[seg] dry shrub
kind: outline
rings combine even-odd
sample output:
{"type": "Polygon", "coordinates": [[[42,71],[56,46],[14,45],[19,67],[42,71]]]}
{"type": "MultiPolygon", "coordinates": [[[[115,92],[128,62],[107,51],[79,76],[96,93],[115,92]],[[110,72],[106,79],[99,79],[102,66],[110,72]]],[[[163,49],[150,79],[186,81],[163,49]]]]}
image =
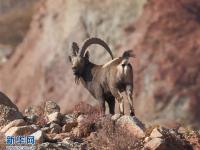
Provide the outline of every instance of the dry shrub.
{"type": "Polygon", "coordinates": [[[80,102],[79,104],[75,105],[73,113],[74,111],[75,114],[79,114],[77,115],[81,114],[90,115],[88,116],[92,115],[90,116],[97,115],[99,116],[100,114],[100,108],[97,106],[92,106],[84,102],[80,102]]]}
{"type": "Polygon", "coordinates": [[[137,150],[142,149],[143,145],[143,143],[142,139],[138,139],[133,136],[127,129],[123,128],[115,123],[115,122],[110,119],[110,117],[103,117],[99,122],[97,126],[97,133],[95,138],[91,141],[92,146],[96,149],[100,149],[115,150],[133,150],[131,149],[137,150]]]}
{"type": "Polygon", "coordinates": [[[79,134],[81,135],[78,135],[84,137],[89,136],[90,133],[96,131],[96,123],[102,116],[99,108],[98,107],[94,107],[90,105],[83,102],[82,102],[77,105],[76,105],[74,109],[74,113],[77,115],[81,115],[81,113],[84,117],[84,119],[81,124],[80,126],[80,123],[78,127],[80,132],[79,134]]]}
{"type": "Polygon", "coordinates": [[[36,120],[35,120],[34,124],[41,126],[43,126],[47,124],[47,116],[46,118],[44,107],[45,109],[45,102],[42,102],[40,105],[36,106],[34,106],[27,108],[28,112],[24,112],[26,113],[23,115],[31,117],[32,116],[37,116],[36,120]]]}
{"type": "Polygon", "coordinates": [[[183,135],[177,132],[177,130],[173,129],[169,129],[165,128],[165,129],[163,128],[162,132],[163,138],[164,138],[168,148],[171,150],[179,149],[184,150],[191,150],[193,149],[190,143],[185,139],[183,135]]]}
{"type": "Polygon", "coordinates": [[[46,118],[44,107],[45,109],[45,103],[44,101],[41,105],[37,106],[36,113],[38,117],[36,123],[36,125],[43,126],[47,124],[47,116],[46,118]]]}
{"type": "Polygon", "coordinates": [[[103,149],[114,150],[118,150],[127,149],[125,150],[133,149],[138,150],[142,148],[143,146],[142,139],[137,139],[125,129],[118,125],[116,125],[114,121],[112,121],[110,116],[102,116],[99,107],[93,107],[83,102],[81,102],[81,103],[75,106],[74,112],[80,115],[80,114],[84,114],[85,118],[83,123],[80,127],[80,131],[84,133],[85,135],[83,136],[88,136],[91,132],[95,132],[95,137],[90,136],[90,146],[94,148],[99,150],[103,149]]]}

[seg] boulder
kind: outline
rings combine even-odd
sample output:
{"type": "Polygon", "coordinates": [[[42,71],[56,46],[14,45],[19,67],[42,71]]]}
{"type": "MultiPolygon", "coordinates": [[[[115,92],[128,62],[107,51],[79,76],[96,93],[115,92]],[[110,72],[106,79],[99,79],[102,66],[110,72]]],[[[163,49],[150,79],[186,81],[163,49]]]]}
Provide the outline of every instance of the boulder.
{"type": "Polygon", "coordinates": [[[33,133],[39,129],[38,126],[34,125],[27,125],[29,126],[25,126],[13,127],[8,130],[7,131],[5,134],[6,136],[10,136],[23,135],[29,135],[33,133]]]}
{"type": "Polygon", "coordinates": [[[25,115],[25,119],[28,123],[32,124],[35,124],[37,121],[39,117],[38,115],[32,114],[34,115],[26,116],[25,115]]]}
{"type": "Polygon", "coordinates": [[[146,150],[146,149],[149,150],[167,150],[166,143],[165,145],[165,140],[164,140],[160,138],[155,138],[146,143],[144,147],[145,149],[146,150]]]}
{"type": "Polygon", "coordinates": [[[40,129],[42,130],[42,131],[46,133],[47,133],[51,130],[50,127],[44,127],[40,129]]]}
{"type": "Polygon", "coordinates": [[[67,132],[69,133],[64,133],[56,134],[53,138],[53,140],[62,141],[64,139],[68,137],[70,137],[71,133],[67,132]]]}
{"type": "Polygon", "coordinates": [[[38,146],[37,150],[48,150],[46,149],[53,150],[71,150],[71,147],[67,144],[60,142],[56,143],[52,143],[46,142],[47,143],[43,143],[39,145],[38,146]]]}
{"type": "Polygon", "coordinates": [[[139,138],[144,138],[145,136],[145,127],[143,123],[137,118],[134,116],[132,116],[134,117],[125,115],[121,117],[117,120],[117,124],[118,124],[130,131],[130,133],[131,133],[135,136],[139,138]]]}
{"type": "Polygon", "coordinates": [[[57,112],[53,112],[55,113],[52,113],[47,116],[48,120],[49,123],[53,122],[59,124],[61,124],[62,117],[61,113],[57,112]]]}
{"type": "Polygon", "coordinates": [[[12,127],[24,126],[26,123],[24,120],[25,119],[18,119],[16,120],[15,120],[11,122],[1,129],[0,132],[4,132],[3,133],[7,132],[7,130],[8,130],[12,127]]]}
{"type": "Polygon", "coordinates": [[[2,127],[9,123],[10,122],[17,119],[22,119],[23,117],[23,115],[19,111],[16,105],[12,103],[12,102],[6,95],[1,92],[0,93],[0,127],[2,127]]]}
{"type": "Polygon", "coordinates": [[[114,114],[111,118],[111,120],[115,121],[119,119],[121,116],[120,114],[114,114]]]}
{"type": "Polygon", "coordinates": [[[64,116],[62,123],[63,121],[64,125],[62,129],[63,132],[70,132],[72,129],[73,128],[77,126],[78,124],[78,120],[80,121],[80,119],[78,119],[76,120],[75,118],[69,115],[65,115],[65,118],[64,116]]]}
{"type": "Polygon", "coordinates": [[[50,126],[50,133],[56,133],[57,134],[61,132],[62,130],[61,126],[55,123],[51,123],[50,126]]]}
{"type": "Polygon", "coordinates": [[[55,103],[56,102],[51,101],[47,101],[45,104],[45,114],[49,115],[50,114],[57,112],[60,112],[60,106],[55,103]]]}
{"type": "Polygon", "coordinates": [[[150,136],[152,138],[162,138],[163,136],[160,130],[162,129],[154,128],[151,133],[150,136]]]}
{"type": "Polygon", "coordinates": [[[34,133],[30,135],[33,136],[34,136],[35,140],[36,143],[39,144],[43,143],[45,141],[46,137],[46,135],[43,131],[39,130],[34,133]]]}
{"type": "Polygon", "coordinates": [[[82,126],[81,125],[85,123],[83,122],[85,122],[87,117],[84,115],[79,115],[77,119],[78,126],[82,126]]]}

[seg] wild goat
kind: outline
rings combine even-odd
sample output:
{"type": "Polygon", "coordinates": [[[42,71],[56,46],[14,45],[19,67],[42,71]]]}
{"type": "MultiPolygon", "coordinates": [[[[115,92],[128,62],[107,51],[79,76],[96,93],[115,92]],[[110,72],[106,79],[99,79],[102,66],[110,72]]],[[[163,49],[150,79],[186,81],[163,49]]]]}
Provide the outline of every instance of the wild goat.
{"type": "Polygon", "coordinates": [[[90,38],[85,41],[81,49],[79,47],[77,43],[75,42],[72,43],[72,56],[69,56],[69,59],[72,65],[72,69],[75,77],[75,83],[79,83],[79,79],[84,87],[90,92],[93,97],[99,101],[101,108],[102,112],[105,113],[105,101],[107,101],[109,108],[109,112],[114,115],[115,111],[115,98],[119,102],[119,106],[120,114],[124,115],[124,108],[122,92],[126,92],[128,98],[130,109],[130,115],[133,116],[135,115],[134,112],[132,95],[133,89],[133,72],[131,64],[128,61],[130,57],[134,57],[130,50],[123,53],[122,57],[117,58],[113,59],[113,56],[111,51],[107,44],[102,40],[98,38],[90,38]],[[85,50],[92,44],[98,44],[104,47],[111,56],[112,60],[107,63],[103,65],[96,65],[89,61],[89,52],[85,50]]]}

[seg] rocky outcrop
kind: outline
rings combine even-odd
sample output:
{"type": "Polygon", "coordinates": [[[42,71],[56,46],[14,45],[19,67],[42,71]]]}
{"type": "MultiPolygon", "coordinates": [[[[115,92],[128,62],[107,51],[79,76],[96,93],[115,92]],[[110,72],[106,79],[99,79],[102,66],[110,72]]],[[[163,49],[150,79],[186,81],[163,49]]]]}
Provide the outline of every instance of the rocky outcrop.
{"type": "Polygon", "coordinates": [[[16,119],[22,119],[23,117],[21,113],[20,111],[19,113],[19,111],[15,104],[12,103],[12,102],[6,95],[1,92],[0,93],[0,127],[1,127],[16,119]]]}
{"type": "MultiPolygon", "coordinates": [[[[80,114],[63,114],[60,112],[53,112],[50,114],[44,114],[49,115],[56,113],[60,113],[61,119],[56,121],[48,122],[41,124],[40,122],[32,123],[26,120],[18,119],[11,122],[2,129],[1,130],[1,134],[7,136],[30,135],[35,137],[37,149],[58,149],[62,150],[71,149],[83,150],[88,149],[105,149],[103,148],[112,149],[128,149],[169,150],[167,149],[174,150],[179,149],[183,150],[198,149],[200,148],[200,133],[181,127],[178,129],[172,129],[166,128],[159,126],[151,127],[153,126],[148,127],[141,122],[137,117],[133,117],[126,115],[120,116],[122,115],[116,114],[113,116],[109,115],[101,116],[98,111],[94,108],[93,113],[83,112],[80,114]]],[[[1,144],[5,145],[4,141],[5,137],[4,136],[0,138],[1,144]]]]}
{"type": "Polygon", "coordinates": [[[200,79],[199,67],[200,63],[200,44],[199,40],[200,36],[199,11],[200,5],[200,1],[196,0],[186,1],[188,0],[182,0],[176,1],[172,0],[164,1],[150,0],[144,8],[144,11],[136,23],[129,27],[135,27],[135,31],[132,35],[130,44],[135,53],[137,58],[133,60],[133,63],[135,71],[135,94],[134,103],[136,110],[136,114],[145,121],[149,122],[152,120],[161,122],[169,126],[175,124],[175,122],[183,122],[186,124],[199,123],[200,119],[198,116],[200,115],[199,103],[200,79]]]}
{"type": "MultiPolygon", "coordinates": [[[[200,5],[198,0],[183,0],[175,1],[173,0],[163,1],[150,0],[145,6],[142,15],[141,12],[145,0],[128,0],[125,2],[118,0],[110,0],[102,3],[97,0],[68,0],[64,1],[42,0],[39,3],[31,24],[29,32],[23,42],[17,47],[16,51],[13,55],[0,69],[0,90],[5,91],[18,105],[20,109],[24,109],[28,104],[38,104],[45,99],[53,99],[57,100],[63,110],[66,112],[72,109],[74,105],[80,101],[87,101],[93,105],[95,102],[88,92],[80,86],[74,85],[74,78],[71,72],[71,67],[67,60],[67,56],[70,50],[70,44],[73,40],[79,43],[91,36],[96,36],[105,40],[111,48],[115,56],[120,55],[126,48],[132,48],[136,54],[137,58],[132,61],[135,73],[134,80],[135,85],[134,100],[134,105],[136,109],[136,115],[144,121],[149,122],[153,120],[169,126],[177,126],[178,123],[183,122],[186,124],[198,124],[200,112],[199,105],[200,77],[199,72],[199,50],[200,44],[198,39],[200,34],[199,23],[199,9],[200,5]],[[142,16],[138,17],[139,13],[142,16]]],[[[100,64],[110,59],[109,57],[101,48],[91,47],[91,60],[96,63],[100,64]]]]}

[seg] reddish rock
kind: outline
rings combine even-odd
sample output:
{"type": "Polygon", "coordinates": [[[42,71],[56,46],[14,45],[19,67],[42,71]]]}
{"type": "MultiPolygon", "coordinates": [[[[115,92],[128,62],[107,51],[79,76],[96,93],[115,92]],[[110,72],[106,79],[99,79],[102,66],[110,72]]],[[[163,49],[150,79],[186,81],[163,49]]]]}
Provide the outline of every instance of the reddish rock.
{"type": "Polygon", "coordinates": [[[143,123],[135,117],[127,116],[125,115],[121,117],[117,120],[117,123],[123,127],[124,128],[125,128],[136,137],[139,138],[144,138],[145,136],[145,127],[143,123]]]}
{"type": "Polygon", "coordinates": [[[23,126],[27,123],[22,119],[17,119],[13,121],[8,124],[0,130],[0,132],[4,132],[2,133],[8,132],[6,131],[13,127],[23,126]]]}
{"type": "Polygon", "coordinates": [[[167,147],[164,140],[160,138],[155,138],[151,140],[147,143],[146,143],[144,147],[146,148],[144,149],[151,150],[167,150],[167,147]]]}
{"type": "Polygon", "coordinates": [[[22,119],[23,117],[23,116],[20,111],[19,111],[17,107],[4,93],[0,92],[0,127],[2,127],[9,123],[10,122],[17,119],[22,119]]]}
{"type": "Polygon", "coordinates": [[[199,93],[200,89],[200,75],[199,71],[200,61],[200,25],[199,16],[200,0],[181,0],[177,1],[171,0],[150,0],[144,8],[144,11],[137,22],[133,26],[135,27],[135,31],[132,36],[130,43],[137,57],[133,62],[135,73],[135,89],[134,102],[136,113],[139,117],[148,122],[153,120],[161,118],[167,122],[167,120],[174,120],[190,124],[196,122],[200,122],[200,111],[199,107],[200,103],[200,97],[199,93]]]}

